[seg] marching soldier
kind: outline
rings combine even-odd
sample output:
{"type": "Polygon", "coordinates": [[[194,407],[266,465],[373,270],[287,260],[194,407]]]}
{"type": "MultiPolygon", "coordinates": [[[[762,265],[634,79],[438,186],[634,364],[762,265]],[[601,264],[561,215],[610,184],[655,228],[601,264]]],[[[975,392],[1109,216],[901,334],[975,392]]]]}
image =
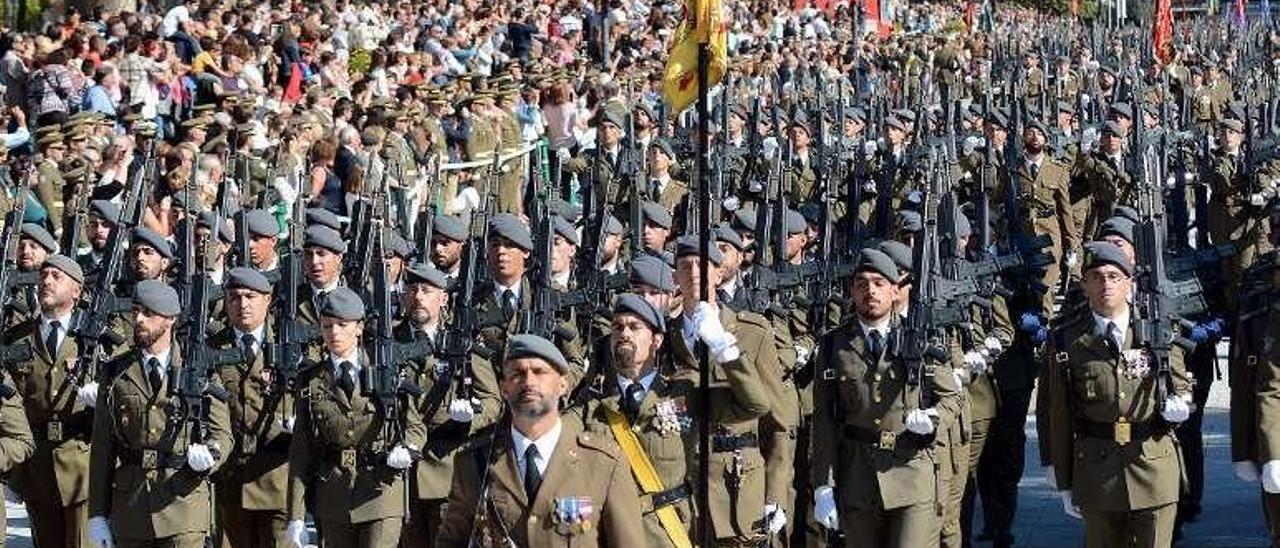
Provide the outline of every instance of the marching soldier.
{"type": "Polygon", "coordinates": [[[568,396],[571,386],[566,376],[572,367],[552,342],[534,335],[523,334],[510,337],[501,371],[501,393],[510,410],[509,419],[495,424],[492,434],[458,456],[446,513],[436,545],[443,548],[468,546],[472,543],[485,546],[544,546],[567,544],[586,546],[646,546],[639,499],[628,466],[617,445],[607,437],[586,430],[574,416],[562,416],[558,401],[568,396]]]}
{"type": "Polygon", "coordinates": [[[89,210],[90,214],[87,230],[87,239],[90,245],[87,252],[78,256],[77,260],[87,277],[94,277],[105,259],[104,254],[111,230],[115,227],[119,219],[120,209],[118,205],[108,200],[93,200],[90,204],[89,210]]]}
{"type": "Polygon", "coordinates": [[[91,544],[86,528],[89,484],[89,445],[98,385],[80,366],[92,367],[91,363],[79,364],[80,351],[77,339],[71,335],[72,316],[84,285],[84,273],[75,262],[63,255],[51,255],[40,270],[41,277],[38,313],[6,333],[7,345],[26,344],[32,351],[29,359],[5,365],[22,398],[6,398],[6,403],[21,401],[36,444],[32,457],[13,469],[12,487],[22,497],[31,520],[34,537],[41,545],[70,548],[91,544]]]}
{"type": "Polygon", "coordinates": [[[453,474],[455,456],[473,435],[496,421],[501,413],[497,382],[492,365],[477,353],[459,359],[471,360],[465,369],[451,358],[453,349],[446,348],[446,331],[453,328],[443,323],[449,302],[448,281],[443,273],[429,265],[417,264],[406,269],[406,289],[403,295],[405,319],[395,330],[396,341],[404,345],[425,344],[429,351],[426,359],[412,361],[415,370],[411,374],[424,393],[417,403],[427,431],[427,443],[422,449],[422,459],[416,462],[410,489],[409,516],[399,543],[402,548],[425,546],[438,536],[453,474]]]}
{"type": "Polygon", "coordinates": [[[693,439],[687,434],[693,429],[691,407],[696,404],[691,393],[693,386],[688,378],[676,379],[662,357],[667,315],[637,294],[623,294],[616,299],[611,327],[607,370],[611,380],[604,381],[605,389],[579,410],[589,431],[608,437],[617,443],[640,493],[646,547],[692,547],[693,506],[688,455],[694,454],[693,439]]]}
{"type": "MultiPolygon", "coordinates": [[[[8,390],[0,389],[10,394],[6,397],[0,397],[0,472],[9,473],[16,467],[32,455],[34,444],[33,438],[24,413],[21,398],[11,386],[6,384],[8,390]]],[[[5,519],[3,506],[0,506],[0,523],[4,523],[5,519]]],[[[3,542],[0,542],[0,548],[3,548],[3,542]]],[[[0,534],[6,532],[0,529],[0,534]]]]}
{"type": "Polygon", "coordinates": [[[320,310],[324,357],[303,367],[307,370],[296,407],[297,419],[289,451],[288,524],[285,535],[296,548],[306,546],[305,501],[310,496],[314,501],[314,515],[325,546],[373,548],[390,548],[398,543],[405,513],[405,473],[415,461],[410,448],[422,447],[426,433],[415,405],[399,405],[403,416],[385,416],[389,410],[379,408],[364,380],[372,377],[361,372],[373,366],[367,353],[360,347],[366,309],[356,292],[344,287],[329,292],[320,310]],[[392,433],[399,439],[386,438],[388,421],[397,424],[401,431],[392,433]]]}
{"type": "MultiPolygon", "coordinates": [[[[697,236],[685,236],[677,244],[677,264],[674,278],[683,303],[682,313],[668,324],[667,336],[677,376],[694,376],[698,374],[697,350],[704,345],[712,361],[713,391],[727,380],[734,398],[713,398],[712,422],[704,426],[712,432],[712,453],[709,457],[711,470],[727,470],[727,474],[714,474],[710,479],[710,508],[698,509],[709,514],[718,546],[755,546],[782,531],[787,519],[780,500],[769,500],[769,485],[760,438],[761,422],[773,404],[781,381],[775,368],[780,364],[769,321],[758,314],[735,312],[717,303],[714,291],[708,291],[708,302],[700,302],[700,256],[697,236]]],[[[715,247],[709,249],[707,278],[712,287],[720,282],[723,257],[715,247]]]]}
{"type": "Polygon", "coordinates": [[[14,280],[11,290],[13,312],[7,321],[11,325],[34,314],[38,309],[38,289],[39,273],[47,257],[58,252],[58,245],[53,235],[39,225],[31,223],[25,223],[20,226],[16,261],[17,271],[26,275],[14,280]]]}
{"type": "Polygon", "coordinates": [[[1229,117],[1220,123],[1217,138],[1218,147],[1208,160],[1209,172],[1203,176],[1211,190],[1207,226],[1214,245],[1234,243],[1239,251],[1235,256],[1224,260],[1228,281],[1224,291],[1229,310],[1235,310],[1237,306],[1235,292],[1244,271],[1254,260],[1264,239],[1264,223],[1260,217],[1265,214],[1265,204],[1268,197],[1260,192],[1249,192],[1255,188],[1262,188],[1263,184],[1253,184],[1254,178],[1263,178],[1261,173],[1246,173],[1243,122],[1229,117]]]}
{"type": "Polygon", "coordinates": [[[670,142],[664,138],[659,138],[653,142],[649,149],[648,173],[650,180],[650,187],[645,194],[651,197],[664,207],[675,219],[683,219],[687,212],[689,188],[687,183],[673,178],[671,172],[676,165],[678,159],[670,142]]]}
{"type": "Polygon", "coordinates": [[[1131,307],[1133,265],[1113,243],[1095,242],[1084,270],[1083,289],[1092,313],[1081,321],[1061,328],[1054,334],[1043,379],[1050,408],[1048,426],[1051,473],[1068,515],[1084,518],[1087,546],[1167,546],[1171,544],[1180,486],[1180,450],[1171,429],[1189,416],[1190,386],[1183,364],[1183,351],[1175,345],[1168,356],[1168,379],[1156,367],[1155,357],[1137,341],[1137,310],[1131,307]]]}
{"type": "MultiPolygon", "coordinates": [[[[187,417],[170,384],[176,381],[182,362],[181,348],[173,339],[173,325],[182,311],[176,290],[158,280],[142,280],[134,286],[133,336],[134,348],[103,366],[113,376],[98,393],[90,453],[88,533],[95,546],[203,548],[211,526],[211,495],[208,476],[222,465],[233,446],[226,403],[216,397],[205,396],[205,418],[187,417]],[[195,426],[207,431],[198,443],[192,443],[195,426]]],[[[220,384],[215,374],[208,380],[215,388],[220,384]]]]}
{"type": "Polygon", "coordinates": [[[239,219],[244,222],[249,239],[249,255],[247,264],[262,273],[270,282],[274,283],[280,281],[280,256],[277,248],[279,232],[279,226],[275,218],[266,210],[254,209],[247,212],[239,219]]]}
{"type": "Polygon", "coordinates": [[[451,283],[458,279],[462,263],[462,256],[464,244],[468,236],[468,228],[465,222],[459,217],[446,215],[438,215],[433,218],[432,243],[430,262],[438,269],[443,272],[451,283]]]}
{"type": "Polygon", "coordinates": [[[320,325],[320,312],[325,297],[342,286],[342,271],[344,255],[347,251],[347,244],[337,230],[323,224],[311,223],[305,230],[305,240],[303,254],[303,273],[308,283],[300,288],[298,296],[299,305],[298,316],[300,320],[313,325],[320,325]]]}
{"type": "Polygon", "coordinates": [[[889,256],[875,249],[862,249],[853,284],[854,318],[823,337],[816,353],[814,432],[831,433],[811,437],[812,466],[810,479],[815,487],[814,516],[829,529],[845,530],[845,546],[937,546],[940,532],[940,487],[936,462],[931,450],[936,432],[946,429],[959,415],[958,387],[946,364],[922,363],[923,371],[912,371],[896,356],[899,324],[895,310],[902,278],[898,267],[889,256]]]}
{"type": "MultiPolygon", "coordinates": [[[[1280,445],[1274,434],[1278,431],[1275,425],[1280,410],[1275,397],[1275,387],[1279,381],[1275,342],[1280,324],[1280,309],[1275,302],[1280,280],[1275,273],[1277,252],[1273,250],[1262,257],[1246,274],[1241,289],[1241,303],[1250,305],[1239,314],[1229,360],[1230,388],[1230,416],[1232,459],[1236,476],[1246,482],[1260,484],[1262,491],[1262,505],[1272,545],[1280,544],[1280,445]]],[[[1272,243],[1280,238],[1280,209],[1274,201],[1270,213],[1272,243]]]]}
{"type": "Polygon", "coordinates": [[[66,159],[66,147],[64,143],[64,137],[59,131],[55,130],[39,138],[37,143],[41,151],[36,167],[38,180],[35,192],[41,204],[47,212],[47,221],[52,227],[55,233],[60,233],[61,227],[64,217],[64,205],[62,192],[65,186],[60,165],[66,159]]]}
{"type": "Polygon", "coordinates": [[[228,458],[228,463],[216,477],[218,522],[222,532],[222,546],[227,548],[288,546],[284,535],[287,524],[288,449],[294,421],[292,396],[275,384],[274,371],[267,366],[267,354],[276,333],[267,321],[273,287],[264,274],[250,268],[236,267],[227,273],[224,299],[228,326],[210,337],[210,348],[241,355],[235,362],[218,367],[218,373],[229,394],[228,401],[234,446],[228,458]]]}

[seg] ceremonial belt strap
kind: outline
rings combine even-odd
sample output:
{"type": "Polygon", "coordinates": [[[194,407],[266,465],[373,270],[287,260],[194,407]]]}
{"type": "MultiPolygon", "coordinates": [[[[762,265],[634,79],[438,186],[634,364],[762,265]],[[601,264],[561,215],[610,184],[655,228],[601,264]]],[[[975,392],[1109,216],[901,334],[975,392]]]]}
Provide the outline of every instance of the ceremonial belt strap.
{"type": "MultiPolygon", "coordinates": [[[[620,412],[607,406],[602,406],[606,414],[609,426],[644,494],[660,493],[664,491],[664,487],[656,471],[634,432],[626,416],[620,412]]],[[[692,548],[693,545],[673,506],[656,507],[655,512],[661,525],[676,548],[692,548]]]]}

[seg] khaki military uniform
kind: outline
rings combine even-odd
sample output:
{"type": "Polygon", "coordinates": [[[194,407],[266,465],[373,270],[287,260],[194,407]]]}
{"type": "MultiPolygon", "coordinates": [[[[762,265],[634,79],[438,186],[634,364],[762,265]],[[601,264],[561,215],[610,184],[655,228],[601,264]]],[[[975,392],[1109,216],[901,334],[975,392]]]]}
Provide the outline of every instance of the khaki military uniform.
{"type": "MultiPolygon", "coordinates": [[[[359,381],[350,399],[337,383],[339,373],[329,359],[309,363],[296,407],[297,421],[289,452],[288,512],[291,521],[304,519],[308,497],[314,501],[313,512],[325,546],[345,547],[354,546],[388,548],[398,544],[405,512],[405,472],[386,466],[386,456],[397,442],[411,449],[421,447],[425,441],[425,431],[416,406],[400,404],[402,410],[400,440],[389,440],[384,435],[385,418],[372,398],[363,396],[359,381]]],[[[374,367],[367,355],[361,354],[360,368],[374,367]]]]}
{"type": "MultiPolygon", "coordinates": [[[[34,450],[34,440],[24,412],[22,399],[20,395],[16,394],[11,397],[0,399],[0,473],[11,472],[20,464],[31,456],[34,450]]],[[[3,505],[0,505],[0,524],[5,522],[3,505]]],[[[0,539],[0,548],[5,544],[0,539]]]]}
{"type": "Polygon", "coordinates": [[[40,333],[40,319],[35,316],[6,333],[8,340],[29,345],[33,353],[29,360],[6,365],[18,390],[36,445],[31,458],[14,469],[11,486],[22,497],[33,526],[34,537],[42,546],[75,547],[90,544],[87,530],[89,485],[89,454],[94,411],[79,401],[77,389],[95,379],[95,372],[81,370],[78,361],[80,351],[77,339],[64,335],[54,356],[40,333]]]}
{"type": "MultiPolygon", "coordinates": [[[[186,462],[186,450],[191,440],[191,421],[183,420],[178,428],[170,428],[170,416],[181,412],[181,401],[168,395],[168,384],[174,381],[182,364],[180,349],[175,345],[171,350],[168,372],[159,391],[153,391],[147,379],[139,350],[135,349],[106,364],[107,371],[120,371],[99,390],[93,429],[90,461],[89,515],[108,517],[118,547],[157,547],[202,548],[211,526],[211,490],[207,475],[191,471],[186,462]]],[[[215,458],[213,473],[224,464],[233,444],[227,405],[216,398],[206,397],[207,410],[205,443],[215,458]]],[[[210,380],[215,386],[221,384],[215,375],[210,380]]]]}
{"type": "Polygon", "coordinates": [[[491,441],[483,442],[461,453],[457,460],[445,518],[435,546],[442,548],[475,546],[493,547],[504,546],[646,546],[641,519],[641,504],[626,464],[615,442],[604,436],[584,430],[577,418],[561,417],[561,431],[553,453],[547,456],[547,466],[537,493],[531,495],[526,492],[514,452],[509,422],[496,423],[491,441]],[[571,524],[562,513],[570,513],[579,520],[571,524]]]}
{"type": "MultiPolygon", "coordinates": [[[[1047,251],[1055,260],[1046,270],[1042,283],[1050,289],[1043,294],[1040,312],[1046,319],[1052,315],[1054,294],[1053,289],[1061,278],[1060,264],[1066,253],[1077,249],[1078,243],[1073,238],[1074,227],[1073,210],[1069,201],[1068,181],[1069,167],[1045,154],[1037,174],[1033,177],[1026,163],[1017,169],[1017,187],[1018,221],[1021,225],[1018,229],[1033,237],[1048,235],[1052,243],[1047,251]]],[[[1004,197],[1009,190],[1007,186],[995,189],[992,203],[1003,203],[1004,197]]]]}
{"type": "MultiPolygon", "coordinates": [[[[218,373],[230,395],[228,402],[235,446],[228,460],[230,464],[222,469],[215,479],[219,525],[222,531],[222,545],[226,548],[288,546],[285,530],[287,523],[288,456],[291,435],[284,428],[284,420],[293,416],[293,395],[273,393],[274,370],[267,367],[262,345],[276,340],[269,318],[262,341],[257,341],[249,362],[219,366],[218,373]]],[[[228,327],[212,336],[209,341],[212,349],[224,351],[244,350],[233,329],[228,327]]]]}
{"type": "Polygon", "coordinates": [[[588,431],[617,441],[620,426],[624,435],[634,436],[639,451],[633,456],[620,441],[621,453],[640,494],[645,536],[644,546],[678,548],[677,539],[692,542],[695,538],[692,526],[694,518],[692,491],[693,479],[691,455],[696,454],[696,441],[691,434],[694,409],[697,401],[693,394],[694,387],[688,379],[674,380],[656,371],[635,417],[628,416],[620,401],[622,397],[613,373],[609,369],[610,378],[604,382],[605,390],[574,411],[582,417],[588,431]],[[646,460],[656,474],[657,485],[650,485],[640,481],[642,460],[646,460]],[[661,513],[670,513],[675,518],[661,517],[661,513]],[[662,520],[673,520],[669,525],[662,520]],[[612,421],[619,421],[615,428],[612,421]]]}
{"type": "MultiPolygon", "coordinates": [[[[500,354],[504,351],[509,334],[518,332],[521,316],[529,313],[532,294],[532,286],[527,280],[522,278],[517,306],[510,317],[505,316],[503,308],[494,292],[496,285],[488,283],[478,291],[479,302],[475,307],[480,326],[478,339],[484,346],[500,354]]],[[[583,343],[572,321],[562,321],[561,326],[566,332],[574,334],[570,340],[555,336],[549,338],[562,352],[570,364],[569,372],[565,375],[571,390],[585,377],[588,365],[585,361],[583,343]]],[[[494,363],[503,363],[500,355],[492,359],[494,363]]]]}
{"type": "MultiPolygon", "coordinates": [[[[711,507],[698,512],[709,512],[717,544],[723,546],[757,546],[765,537],[760,526],[764,508],[768,502],[769,479],[759,437],[760,425],[771,408],[774,398],[765,378],[779,361],[768,321],[758,314],[736,313],[725,307],[719,307],[723,329],[735,336],[741,353],[739,359],[721,364],[713,364],[712,375],[710,424],[705,425],[712,433],[712,453],[709,457],[711,476],[708,497],[711,507]]],[[[698,356],[691,351],[683,333],[685,317],[681,315],[668,323],[667,339],[676,373],[672,380],[697,383],[698,374],[698,356]]]]}
{"type": "MultiPolygon", "coordinates": [[[[1118,326],[1126,331],[1123,350],[1116,350],[1104,335],[1097,334],[1092,316],[1062,331],[1047,356],[1042,385],[1047,391],[1050,462],[1054,467],[1057,489],[1070,491],[1085,520],[1087,546],[1170,546],[1180,486],[1180,450],[1171,428],[1159,414],[1155,383],[1159,381],[1152,363],[1149,370],[1142,365],[1151,357],[1146,349],[1134,347],[1135,334],[1131,326],[1118,326]]],[[[1184,367],[1182,351],[1176,346],[1169,355],[1172,383],[1168,395],[1190,395],[1190,384],[1184,367]]]]}
{"type": "Polygon", "coordinates": [[[1223,260],[1228,281],[1225,298],[1230,310],[1236,310],[1236,291],[1244,272],[1254,261],[1260,251],[1265,251],[1266,235],[1269,230],[1265,219],[1266,209],[1250,205],[1251,182],[1253,188],[1263,189],[1263,183],[1254,181],[1260,173],[1246,173],[1243,157],[1220,153],[1214,153],[1206,179],[1212,192],[1209,203],[1208,227],[1212,243],[1216,245],[1234,243],[1239,251],[1235,256],[1223,260]]]}
{"type": "Polygon", "coordinates": [[[61,171],[57,163],[46,157],[40,161],[36,168],[38,181],[35,191],[37,197],[48,213],[48,219],[53,229],[52,233],[56,236],[60,233],[64,215],[64,182],[61,171]]]}
{"type": "MultiPolygon", "coordinates": [[[[522,210],[522,184],[528,169],[523,155],[504,164],[500,178],[500,182],[498,210],[501,212],[518,213],[522,210]]],[[[495,121],[500,130],[500,137],[502,144],[502,154],[508,154],[513,153],[519,149],[523,143],[518,121],[512,113],[502,112],[495,121]]]]}
{"type": "MultiPolygon", "coordinates": [[[[910,382],[912,372],[888,350],[873,356],[867,337],[857,322],[850,322],[825,335],[819,344],[816,359],[814,431],[826,434],[811,437],[811,480],[815,486],[832,485],[846,546],[886,546],[917,547],[939,544],[942,491],[939,463],[934,447],[937,436],[943,436],[960,417],[962,403],[949,364],[924,364],[916,382],[910,382]],[[932,408],[938,413],[935,435],[919,435],[905,430],[905,419],[910,410],[932,408]]],[[[898,324],[895,317],[885,341],[892,341],[898,324]]]]}
{"type": "MultiPolygon", "coordinates": [[[[426,445],[421,448],[422,459],[416,462],[410,484],[410,500],[409,517],[399,543],[402,548],[426,547],[438,536],[453,475],[455,457],[474,435],[500,418],[502,407],[496,374],[491,363],[473,354],[470,365],[470,395],[464,395],[461,372],[453,370],[454,366],[435,356],[413,362],[411,376],[423,392],[416,403],[427,432],[426,445]],[[479,405],[470,424],[451,421],[448,410],[450,402],[457,397],[473,398],[479,405]]],[[[395,339],[401,343],[419,343],[425,341],[425,333],[413,333],[407,320],[395,328],[395,339]]],[[[437,356],[443,349],[432,344],[437,356]]]]}
{"type": "MultiPolygon", "coordinates": [[[[1280,326],[1280,304],[1275,298],[1276,279],[1272,268],[1253,269],[1245,281],[1258,283],[1266,289],[1246,295],[1252,297],[1241,301],[1250,305],[1248,310],[1241,310],[1229,357],[1231,452],[1231,462],[1248,462],[1260,467],[1268,461],[1280,459],[1280,426],[1276,422],[1280,415],[1280,402],[1276,398],[1276,387],[1280,380],[1280,348],[1275,344],[1280,326]]],[[[1280,543],[1280,495],[1263,491],[1261,497],[1272,545],[1280,543]]],[[[1264,259],[1269,262],[1276,258],[1273,252],[1264,259]]]]}

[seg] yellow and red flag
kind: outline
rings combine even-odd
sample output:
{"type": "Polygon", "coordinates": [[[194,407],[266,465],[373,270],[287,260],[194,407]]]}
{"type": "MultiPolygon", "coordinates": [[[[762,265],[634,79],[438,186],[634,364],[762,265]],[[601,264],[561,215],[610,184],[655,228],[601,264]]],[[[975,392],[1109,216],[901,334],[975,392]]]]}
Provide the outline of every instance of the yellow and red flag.
{"type": "Polygon", "coordinates": [[[663,96],[672,113],[680,113],[698,98],[697,61],[700,44],[708,44],[709,55],[706,87],[710,88],[721,81],[728,68],[727,31],[720,0],[686,0],[683,20],[674,37],[665,69],[663,85],[663,96]]]}

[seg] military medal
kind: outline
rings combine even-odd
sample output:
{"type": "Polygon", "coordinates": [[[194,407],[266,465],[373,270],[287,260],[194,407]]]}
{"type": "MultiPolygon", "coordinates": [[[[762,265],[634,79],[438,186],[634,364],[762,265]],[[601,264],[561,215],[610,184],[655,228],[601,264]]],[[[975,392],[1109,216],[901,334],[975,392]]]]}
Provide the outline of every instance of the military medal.
{"type": "Polygon", "coordinates": [[[593,503],[591,497],[566,497],[554,499],[555,509],[553,515],[553,520],[556,524],[556,530],[561,534],[579,534],[591,531],[592,527],[591,521],[594,513],[593,503]]]}
{"type": "Polygon", "coordinates": [[[652,421],[654,428],[664,436],[680,433],[687,431],[691,424],[691,420],[687,415],[684,403],[673,399],[659,401],[655,409],[655,416],[652,421]]]}
{"type": "Polygon", "coordinates": [[[1132,349],[1123,351],[1122,356],[1123,365],[1122,371],[1126,378],[1133,379],[1138,379],[1147,376],[1150,370],[1149,360],[1145,352],[1140,349],[1132,349]]]}

